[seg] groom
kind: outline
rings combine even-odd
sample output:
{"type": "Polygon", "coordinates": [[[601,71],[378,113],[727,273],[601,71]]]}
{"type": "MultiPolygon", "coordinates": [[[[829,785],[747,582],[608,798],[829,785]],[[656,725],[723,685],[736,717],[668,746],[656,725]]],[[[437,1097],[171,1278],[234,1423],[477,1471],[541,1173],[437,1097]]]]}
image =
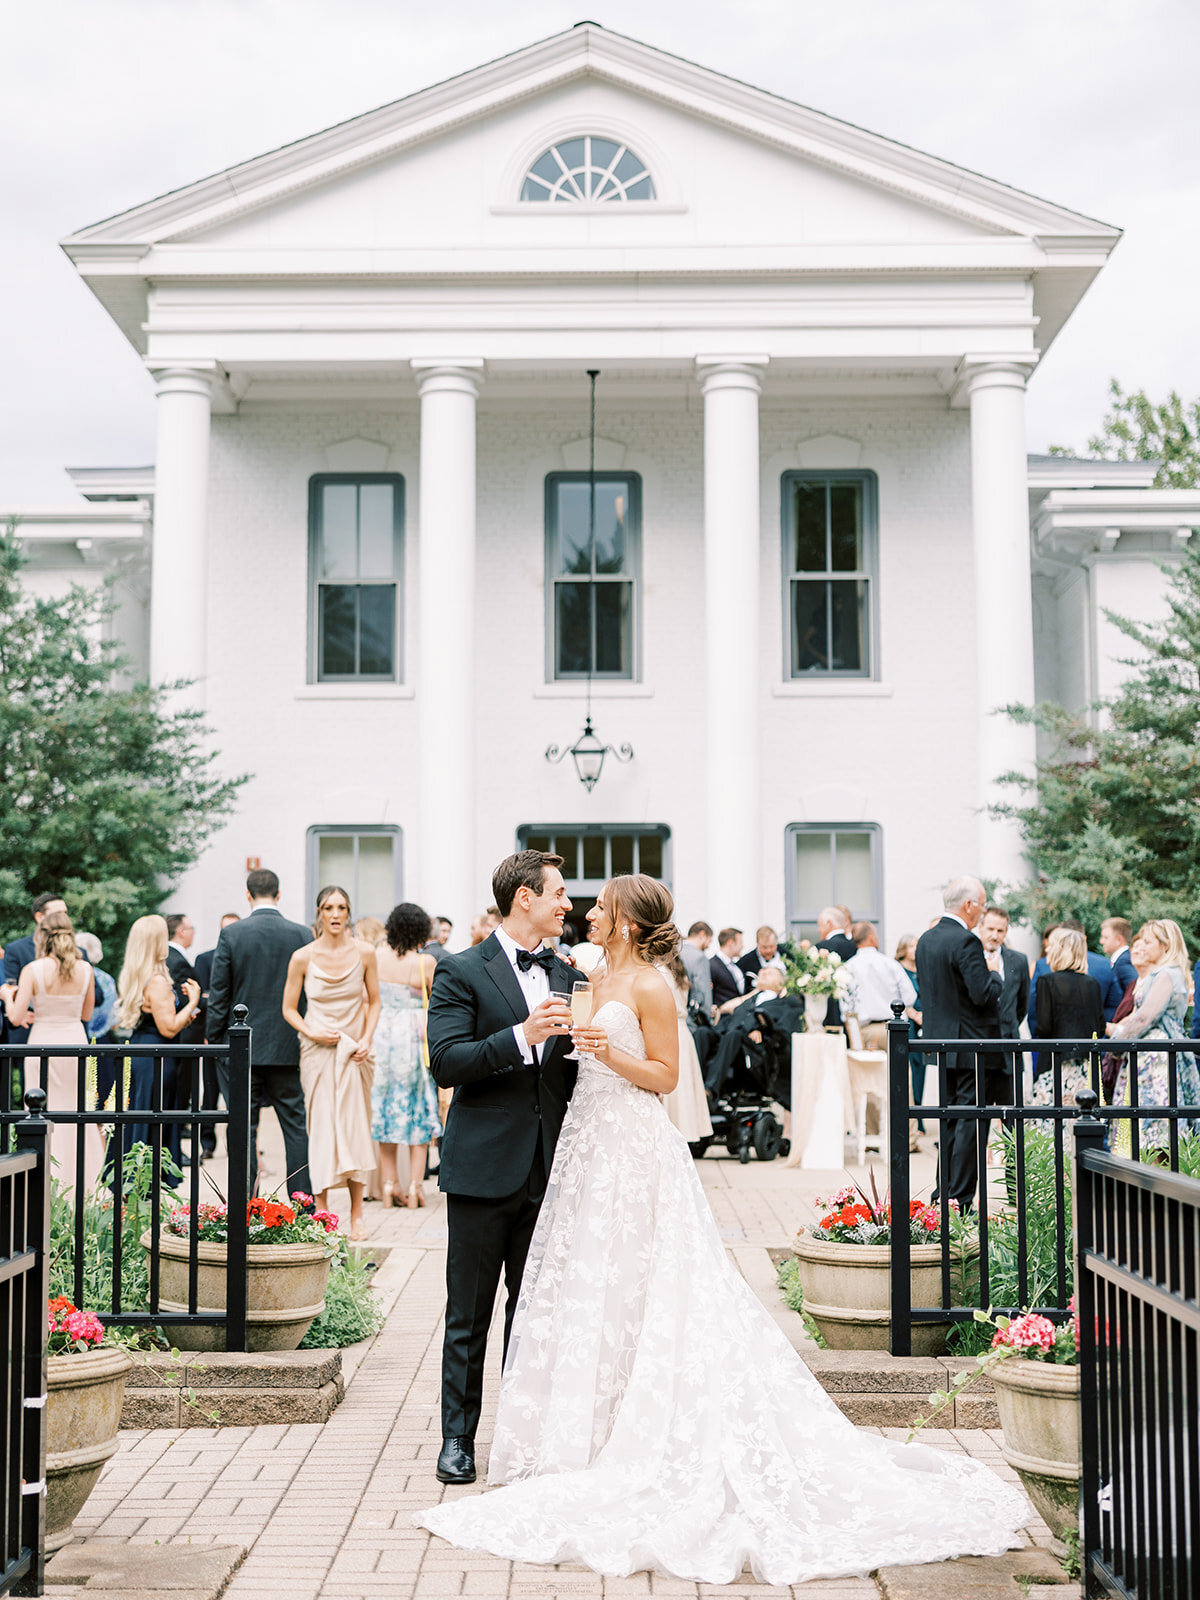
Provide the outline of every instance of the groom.
{"type": "Polygon", "coordinates": [[[561,872],[562,857],[526,849],[504,859],[492,875],[493,896],[503,921],[482,944],[437,962],[428,1013],[429,1067],[438,1086],[454,1090],[441,1143],[439,1186],[448,1198],[447,1306],[442,1365],[442,1447],[435,1474],[443,1484],[475,1481],[474,1438],[480,1413],[487,1335],[502,1272],[506,1284],[505,1354],[528,1250],[575,1077],[574,1063],[563,1060],[569,1049],[570,1008],[550,991],[568,994],[578,975],[543,942],[559,936],[570,905],[561,872]]]}

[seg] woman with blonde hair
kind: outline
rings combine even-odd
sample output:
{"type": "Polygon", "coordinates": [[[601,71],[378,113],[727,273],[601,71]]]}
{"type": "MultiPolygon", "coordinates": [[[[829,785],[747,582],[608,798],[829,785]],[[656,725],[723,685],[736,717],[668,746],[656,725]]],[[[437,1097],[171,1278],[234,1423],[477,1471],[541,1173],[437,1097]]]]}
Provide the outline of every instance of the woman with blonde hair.
{"type": "MultiPolygon", "coordinates": [[[[1183,1025],[1188,1003],[1188,966],[1186,946],[1179,925],[1171,919],[1154,919],[1143,924],[1132,942],[1130,955],[1138,975],[1134,996],[1135,1010],[1120,1022],[1108,1025],[1111,1037],[1121,1039],[1176,1040],[1187,1038],[1183,1025]]],[[[1131,1105],[1131,1058],[1136,1060],[1138,1105],[1167,1105],[1170,1101],[1170,1057],[1164,1050],[1123,1055],[1113,1094],[1114,1105],[1131,1105]]],[[[1188,1051],[1176,1054],[1176,1105],[1200,1106],[1200,1079],[1195,1056],[1188,1051]]],[[[1164,1150],[1170,1145],[1167,1119],[1140,1121],[1140,1148],[1164,1150]]],[[[1129,1154],[1133,1148],[1129,1121],[1122,1120],[1117,1126],[1114,1148],[1117,1154],[1129,1154]]],[[[1196,1126],[1194,1121],[1181,1123],[1181,1132],[1196,1126]]]]}
{"type": "MultiPolygon", "coordinates": [[[[137,918],[130,930],[118,982],[117,1026],[132,1029],[130,1044],[169,1044],[197,1014],[200,995],[199,983],[190,979],[183,984],[184,1002],[177,1008],[167,965],[168,933],[166,919],[156,913],[137,918]]],[[[154,1056],[131,1054],[129,1110],[150,1110],[153,1104],[156,1069],[154,1056]]],[[[160,1108],[172,1108],[175,1103],[176,1061],[168,1056],[162,1059],[160,1108]]],[[[150,1122],[127,1124],[122,1146],[126,1151],[135,1143],[152,1144],[150,1122]]],[[[161,1146],[177,1165],[181,1159],[179,1124],[165,1124],[161,1146]]]]}
{"type": "MultiPolygon", "coordinates": [[[[1050,971],[1039,976],[1035,993],[1035,1039],[1103,1039],[1107,1033],[1100,982],[1088,973],[1086,939],[1082,932],[1065,926],[1056,928],[1047,935],[1045,949],[1050,971]]],[[[1080,1089],[1093,1087],[1089,1073],[1089,1056],[1082,1051],[1061,1058],[1062,1104],[1073,1105],[1080,1089]]],[[[1054,1051],[1039,1051],[1035,1058],[1035,1076],[1031,1101],[1038,1104],[1054,1104],[1054,1051]]]]}
{"type": "MultiPolygon", "coordinates": [[[[85,1045],[88,1039],[84,1024],[91,1018],[94,1002],[93,968],[79,956],[74,926],[65,910],[46,914],[35,934],[35,959],[22,968],[12,1005],[8,1009],[9,1021],[15,1024],[31,1010],[35,1018],[27,1040],[30,1045],[85,1045]]],[[[86,1093],[80,1094],[80,1057],[67,1056],[28,1059],[25,1068],[27,1082],[33,1074],[46,1093],[48,1110],[87,1110],[86,1093]]],[[[77,1183],[80,1144],[78,1128],[61,1124],[52,1127],[51,1150],[55,1181],[72,1190],[77,1183]]],[[[103,1164],[103,1141],[98,1125],[82,1126],[83,1183],[86,1191],[94,1186],[103,1164]]]]}

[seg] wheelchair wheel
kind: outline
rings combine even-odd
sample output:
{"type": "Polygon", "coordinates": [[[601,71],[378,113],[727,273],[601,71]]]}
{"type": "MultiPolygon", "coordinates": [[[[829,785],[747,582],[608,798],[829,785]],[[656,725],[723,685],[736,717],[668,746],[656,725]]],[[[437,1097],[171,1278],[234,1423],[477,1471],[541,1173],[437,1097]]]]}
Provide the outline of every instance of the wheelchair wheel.
{"type": "Polygon", "coordinates": [[[712,1141],[712,1135],[700,1137],[694,1141],[689,1141],[689,1149],[693,1158],[697,1160],[703,1158],[712,1141]]]}
{"type": "Polygon", "coordinates": [[[782,1127],[771,1112],[764,1112],[756,1119],[753,1130],[753,1141],[755,1152],[758,1158],[765,1161],[772,1161],[779,1153],[782,1140],[782,1127]]]}

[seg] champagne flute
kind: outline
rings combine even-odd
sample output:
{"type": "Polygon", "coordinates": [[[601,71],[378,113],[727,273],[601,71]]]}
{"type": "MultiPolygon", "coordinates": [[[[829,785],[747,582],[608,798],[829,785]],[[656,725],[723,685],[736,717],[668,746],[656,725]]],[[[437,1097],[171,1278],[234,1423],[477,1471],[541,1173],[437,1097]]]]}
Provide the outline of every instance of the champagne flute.
{"type": "MultiPolygon", "coordinates": [[[[572,986],[570,998],[570,1007],[573,1026],[578,1027],[585,1025],[591,1018],[593,1006],[593,992],[591,983],[587,981],[575,981],[572,986]]],[[[574,1050],[568,1059],[578,1059],[578,1052],[574,1050]]]]}
{"type": "MultiPolygon", "coordinates": [[[[561,988],[551,990],[551,998],[560,1002],[570,1012],[572,996],[570,991],[561,988]]],[[[579,1060],[577,1053],[573,1047],[569,1052],[565,1053],[562,1059],[569,1060],[579,1060]]]]}

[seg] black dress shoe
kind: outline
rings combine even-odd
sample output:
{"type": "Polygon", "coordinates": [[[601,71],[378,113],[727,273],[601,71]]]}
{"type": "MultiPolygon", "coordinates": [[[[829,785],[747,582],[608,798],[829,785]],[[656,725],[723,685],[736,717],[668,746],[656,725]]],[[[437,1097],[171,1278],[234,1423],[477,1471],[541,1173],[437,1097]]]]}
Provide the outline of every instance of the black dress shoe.
{"type": "Polygon", "coordinates": [[[473,1439],[463,1436],[451,1436],[444,1439],[442,1448],[438,1458],[435,1475],[440,1482],[448,1484],[467,1484],[476,1481],[473,1439]]]}

